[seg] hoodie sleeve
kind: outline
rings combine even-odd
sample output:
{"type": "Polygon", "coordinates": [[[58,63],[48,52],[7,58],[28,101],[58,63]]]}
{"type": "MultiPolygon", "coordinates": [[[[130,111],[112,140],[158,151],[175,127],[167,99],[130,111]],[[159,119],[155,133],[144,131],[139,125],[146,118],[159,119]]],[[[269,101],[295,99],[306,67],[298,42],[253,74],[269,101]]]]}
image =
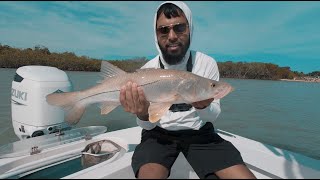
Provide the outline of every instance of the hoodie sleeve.
{"type": "Polygon", "coordinates": [[[153,123],[149,121],[146,121],[140,120],[137,116],[136,120],[137,124],[142,128],[148,130],[150,130],[156,127],[157,123],[153,123]]]}
{"type": "MultiPolygon", "coordinates": [[[[220,76],[217,63],[214,59],[204,54],[200,53],[200,54],[196,60],[197,68],[195,73],[201,76],[217,81],[219,81],[220,76]]],[[[207,108],[203,109],[195,109],[202,120],[211,122],[215,121],[218,117],[221,111],[220,104],[220,99],[217,99],[213,101],[212,102],[207,108]]]]}

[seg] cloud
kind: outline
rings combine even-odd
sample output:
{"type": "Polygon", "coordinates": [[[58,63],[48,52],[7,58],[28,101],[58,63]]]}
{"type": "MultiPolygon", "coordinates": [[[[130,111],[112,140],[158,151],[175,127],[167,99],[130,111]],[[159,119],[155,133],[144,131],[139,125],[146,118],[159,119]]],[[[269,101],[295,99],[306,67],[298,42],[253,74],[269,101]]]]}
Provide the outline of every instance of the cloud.
{"type": "MultiPolygon", "coordinates": [[[[71,51],[79,55],[84,55],[95,58],[102,58],[106,59],[111,57],[146,56],[158,54],[154,44],[153,23],[154,13],[160,2],[146,1],[113,2],[109,1],[101,2],[74,1],[52,2],[47,2],[0,2],[0,32],[1,36],[0,43],[20,48],[34,47],[39,44],[48,47],[50,51],[59,52],[71,51]]],[[[295,59],[303,58],[307,61],[319,56],[320,48],[320,35],[318,31],[320,24],[316,17],[320,16],[320,4],[315,2],[228,2],[210,1],[206,2],[187,1],[193,14],[195,28],[192,48],[210,54],[225,54],[240,57],[247,57],[251,54],[272,54],[295,59]]],[[[283,63],[291,65],[289,59],[283,63]]]]}
{"type": "Polygon", "coordinates": [[[196,47],[202,47],[207,52],[217,52],[235,54],[244,54],[261,51],[267,49],[270,51],[274,50],[278,51],[284,48],[292,47],[295,44],[301,44],[308,41],[319,42],[320,38],[316,32],[320,25],[316,19],[312,18],[320,15],[320,9],[319,4],[314,3],[270,2],[208,2],[207,8],[193,14],[197,13],[199,22],[197,38],[194,42],[196,47]],[[309,26],[304,29],[302,25],[306,20],[310,22],[309,26]],[[306,16],[309,12],[314,12],[312,16],[306,16]],[[202,17],[202,12],[211,12],[206,14],[202,17]],[[211,45],[206,47],[200,44],[211,45]],[[209,7],[214,7],[210,11],[209,7]]]}
{"type": "Polygon", "coordinates": [[[25,2],[21,3],[9,2],[2,9],[6,8],[9,14],[1,23],[0,33],[2,34],[1,43],[23,48],[32,47],[38,44],[44,45],[53,51],[73,51],[79,54],[102,58],[110,54],[135,55],[149,53],[153,51],[145,51],[146,46],[151,47],[147,44],[154,44],[152,26],[153,16],[146,16],[131,6],[139,6],[143,12],[153,9],[148,7],[151,3],[143,3],[141,2],[135,3],[97,2],[61,2],[33,3],[25,2]]]}

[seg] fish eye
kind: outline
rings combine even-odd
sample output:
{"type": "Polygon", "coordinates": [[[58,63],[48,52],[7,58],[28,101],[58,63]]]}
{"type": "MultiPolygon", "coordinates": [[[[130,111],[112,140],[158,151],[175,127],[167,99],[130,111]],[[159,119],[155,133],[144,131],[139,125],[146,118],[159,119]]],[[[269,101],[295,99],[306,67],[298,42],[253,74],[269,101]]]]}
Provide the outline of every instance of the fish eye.
{"type": "Polygon", "coordinates": [[[213,83],[211,83],[211,87],[215,87],[216,85],[213,83]]]}

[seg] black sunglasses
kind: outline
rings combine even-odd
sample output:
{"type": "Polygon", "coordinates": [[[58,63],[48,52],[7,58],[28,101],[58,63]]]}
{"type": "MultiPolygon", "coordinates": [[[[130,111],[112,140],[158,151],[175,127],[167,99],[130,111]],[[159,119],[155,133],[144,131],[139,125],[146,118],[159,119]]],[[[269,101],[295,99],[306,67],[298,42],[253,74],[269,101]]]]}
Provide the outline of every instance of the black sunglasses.
{"type": "Polygon", "coordinates": [[[176,34],[181,34],[185,32],[188,26],[186,23],[178,23],[176,24],[170,24],[172,25],[158,27],[157,30],[160,34],[165,35],[169,34],[170,30],[173,29],[176,34]]]}

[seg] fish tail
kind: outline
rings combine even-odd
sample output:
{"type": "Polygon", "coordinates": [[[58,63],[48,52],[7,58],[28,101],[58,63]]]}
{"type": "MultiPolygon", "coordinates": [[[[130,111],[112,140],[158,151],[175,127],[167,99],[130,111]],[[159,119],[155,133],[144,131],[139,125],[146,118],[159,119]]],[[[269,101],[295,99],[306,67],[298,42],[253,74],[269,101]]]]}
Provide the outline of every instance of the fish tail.
{"type": "Polygon", "coordinates": [[[48,104],[56,106],[63,107],[66,112],[65,121],[69,123],[70,124],[74,124],[78,123],[85,111],[86,105],[80,102],[81,97],[79,92],[66,92],[64,93],[55,93],[47,95],[46,99],[48,103],[48,104]]]}
{"type": "Polygon", "coordinates": [[[71,106],[77,102],[80,98],[79,97],[79,92],[65,92],[63,93],[53,93],[46,96],[46,101],[47,99],[48,104],[56,106],[64,107],[65,108],[69,106],[71,106]]]}

